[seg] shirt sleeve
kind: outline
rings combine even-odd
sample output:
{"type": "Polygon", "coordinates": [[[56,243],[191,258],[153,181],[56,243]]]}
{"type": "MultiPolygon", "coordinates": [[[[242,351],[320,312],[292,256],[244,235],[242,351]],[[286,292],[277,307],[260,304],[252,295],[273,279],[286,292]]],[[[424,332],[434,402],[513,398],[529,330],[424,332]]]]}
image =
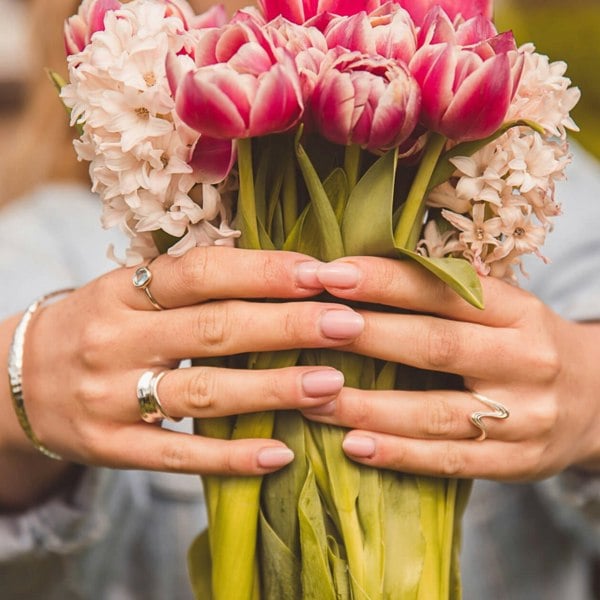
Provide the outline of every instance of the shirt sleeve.
{"type": "MultiPolygon", "coordinates": [[[[67,185],[42,188],[32,196],[18,200],[4,208],[0,214],[0,279],[2,286],[0,297],[0,319],[19,312],[40,295],[60,288],[75,287],[114,266],[106,259],[106,249],[114,234],[101,230],[98,203],[84,187],[67,185]]],[[[91,468],[85,471],[76,490],[67,497],[59,494],[40,505],[21,514],[0,515],[0,561],[5,565],[24,557],[39,556],[44,553],[63,554],[74,552],[104,535],[108,521],[107,510],[126,493],[123,484],[119,484],[122,474],[91,468]],[[111,502],[104,502],[109,495],[116,499],[111,502]]],[[[8,574],[3,574],[0,578],[4,581],[8,574]]]]}

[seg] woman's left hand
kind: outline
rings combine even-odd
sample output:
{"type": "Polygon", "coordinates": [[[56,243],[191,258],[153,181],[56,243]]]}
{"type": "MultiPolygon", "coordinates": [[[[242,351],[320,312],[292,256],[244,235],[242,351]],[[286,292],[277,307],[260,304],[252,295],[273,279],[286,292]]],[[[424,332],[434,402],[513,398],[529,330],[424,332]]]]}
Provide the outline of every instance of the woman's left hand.
{"type": "Polygon", "coordinates": [[[415,311],[413,315],[359,310],[365,319],[365,331],[344,350],[421,368],[458,374],[464,378],[466,391],[369,391],[347,388],[330,404],[303,412],[310,419],[355,428],[345,437],[344,450],[350,458],[367,465],[431,475],[502,480],[531,480],[547,477],[573,465],[596,470],[600,469],[600,323],[577,324],[561,318],[531,294],[493,278],[482,278],[486,309],[480,310],[468,305],[454,291],[421,268],[406,261],[365,257],[345,258],[319,267],[318,277],[328,292],[344,300],[374,303],[415,311]],[[472,413],[491,410],[471,392],[505,406],[511,414],[506,420],[483,417],[488,432],[485,441],[475,441],[481,432],[470,420],[472,413]]]}

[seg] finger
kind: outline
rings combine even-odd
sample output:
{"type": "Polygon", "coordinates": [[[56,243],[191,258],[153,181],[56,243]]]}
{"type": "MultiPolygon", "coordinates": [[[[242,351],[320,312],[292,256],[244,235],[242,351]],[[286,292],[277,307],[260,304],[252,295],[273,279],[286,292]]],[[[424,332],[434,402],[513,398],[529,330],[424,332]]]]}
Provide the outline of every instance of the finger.
{"type": "Polygon", "coordinates": [[[129,342],[137,349],[137,356],[154,357],[158,355],[165,359],[222,356],[247,352],[338,346],[348,343],[363,331],[364,321],[360,315],[351,309],[342,305],[307,301],[292,303],[261,303],[232,300],[210,302],[197,306],[152,313],[138,313],[138,317],[132,324],[129,342]]]}
{"type": "MultiPolygon", "coordinates": [[[[477,438],[482,431],[471,422],[471,415],[478,411],[492,412],[469,392],[440,390],[432,391],[369,391],[345,387],[333,400],[303,410],[303,414],[308,418],[319,422],[412,438],[457,440],[477,438]]],[[[518,441],[545,434],[551,425],[551,419],[545,419],[539,414],[534,418],[529,407],[523,410],[509,409],[510,417],[507,421],[484,417],[488,438],[506,441],[518,441]]]]}
{"type": "MultiPolygon", "coordinates": [[[[331,401],[342,388],[344,380],[342,373],[332,368],[298,367],[258,370],[239,370],[209,367],[192,367],[168,371],[160,381],[157,387],[160,402],[166,414],[174,418],[190,416],[197,418],[208,418],[252,412],[315,406],[331,401]]],[[[139,420],[139,411],[132,401],[132,420],[139,420]]]]}
{"type": "Polygon", "coordinates": [[[480,277],[486,307],[483,311],[474,307],[464,300],[445,283],[425,269],[409,261],[368,257],[351,257],[320,265],[316,274],[319,281],[332,295],[349,300],[380,304],[413,311],[429,313],[460,320],[496,326],[509,326],[522,318],[527,311],[524,305],[524,299],[531,296],[522,290],[491,277],[480,277]]]}
{"type": "Polygon", "coordinates": [[[535,371],[531,368],[540,362],[541,358],[532,357],[528,361],[531,351],[522,341],[520,329],[496,329],[473,323],[462,322],[421,315],[360,311],[366,322],[363,333],[345,348],[353,352],[393,362],[397,362],[424,369],[458,374],[463,376],[497,381],[523,379],[527,381],[546,374],[545,370],[535,371]]]}
{"type": "MultiPolygon", "coordinates": [[[[161,255],[148,266],[152,276],[149,288],[154,299],[164,308],[182,307],[213,299],[234,298],[303,298],[316,294],[323,289],[314,274],[320,262],[305,255],[289,252],[257,251],[223,247],[203,247],[193,249],[181,257],[161,255]]],[[[135,287],[131,281],[136,269],[122,269],[118,275],[121,281],[122,300],[130,307],[140,310],[155,310],[144,291],[135,287]]]]}
{"type": "MultiPolygon", "coordinates": [[[[221,440],[165,430],[146,424],[136,424],[109,431],[97,436],[96,442],[88,446],[88,451],[84,459],[85,463],[123,469],[138,469],[193,474],[238,475],[262,475],[277,470],[292,461],[294,457],[293,452],[282,443],[272,439],[221,440]]],[[[82,457],[70,457],[67,451],[62,455],[80,462],[82,457]]]]}
{"type": "Polygon", "coordinates": [[[483,478],[499,480],[511,480],[532,479],[541,476],[542,453],[541,447],[533,443],[523,444],[514,444],[490,439],[480,442],[473,440],[456,441],[412,439],[377,433],[356,430],[348,433],[343,442],[343,449],[348,457],[360,463],[380,468],[387,468],[404,472],[441,477],[460,478],[483,478]]]}

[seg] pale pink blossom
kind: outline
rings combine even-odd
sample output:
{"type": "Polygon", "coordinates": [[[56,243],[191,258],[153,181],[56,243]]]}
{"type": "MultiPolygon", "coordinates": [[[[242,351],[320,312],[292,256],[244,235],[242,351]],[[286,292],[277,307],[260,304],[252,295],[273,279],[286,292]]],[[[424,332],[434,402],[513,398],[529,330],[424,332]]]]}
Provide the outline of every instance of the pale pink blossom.
{"type": "Polygon", "coordinates": [[[512,102],[508,114],[508,119],[528,119],[538,123],[551,135],[565,138],[567,129],[578,131],[578,127],[569,114],[580,98],[580,90],[576,87],[571,87],[571,80],[564,76],[567,64],[561,61],[551,62],[547,56],[536,53],[533,44],[526,44],[519,49],[519,53],[523,56],[524,62],[522,76],[515,97],[512,102]]]}
{"type": "Polygon", "coordinates": [[[89,43],[93,34],[104,29],[104,17],[107,12],[113,10],[119,9],[122,3],[117,0],[83,0],[78,8],[78,12],[67,20],[64,27],[64,42],[67,55],[75,54],[82,51],[89,43]]]}
{"type": "Polygon", "coordinates": [[[458,241],[455,229],[449,229],[442,231],[435,220],[431,220],[425,226],[423,232],[423,237],[419,242],[417,246],[417,252],[426,256],[440,258],[451,255],[456,252],[460,252],[466,249],[465,243],[458,241]]]}
{"type": "Polygon", "coordinates": [[[499,244],[498,238],[501,233],[501,219],[497,217],[486,218],[486,205],[483,203],[475,203],[472,209],[472,217],[457,214],[445,209],[442,210],[442,216],[460,232],[459,239],[476,255],[481,255],[488,245],[495,246],[499,244]]]}

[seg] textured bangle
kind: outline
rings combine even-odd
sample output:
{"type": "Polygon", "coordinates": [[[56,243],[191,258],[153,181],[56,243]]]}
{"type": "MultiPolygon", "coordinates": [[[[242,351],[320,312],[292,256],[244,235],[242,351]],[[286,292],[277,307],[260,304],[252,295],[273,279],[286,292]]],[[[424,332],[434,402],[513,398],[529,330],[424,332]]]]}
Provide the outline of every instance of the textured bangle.
{"type": "Polygon", "coordinates": [[[35,312],[47,301],[57,296],[73,292],[73,287],[56,291],[43,296],[33,302],[25,311],[15,330],[8,354],[8,371],[10,390],[15,412],[19,422],[23,430],[36,449],[46,456],[61,461],[61,456],[51,451],[43,445],[32,430],[26,411],[23,397],[22,376],[24,347],[27,328],[35,312]]]}

